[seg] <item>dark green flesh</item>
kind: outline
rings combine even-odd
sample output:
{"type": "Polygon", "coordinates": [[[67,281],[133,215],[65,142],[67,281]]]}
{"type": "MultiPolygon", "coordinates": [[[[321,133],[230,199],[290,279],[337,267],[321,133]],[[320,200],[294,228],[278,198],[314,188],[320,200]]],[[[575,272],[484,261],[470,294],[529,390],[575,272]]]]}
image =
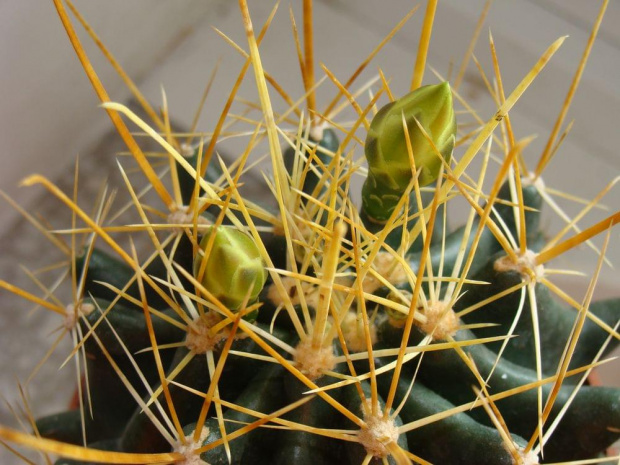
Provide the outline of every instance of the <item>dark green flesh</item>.
{"type": "MultiPolygon", "coordinates": [[[[259,371],[235,401],[236,404],[261,413],[269,414],[283,406],[283,385],[282,381],[285,376],[285,371],[281,366],[273,364],[259,371]]],[[[269,446],[273,435],[267,430],[260,427],[229,442],[231,456],[233,460],[232,464],[251,463],[252,456],[256,453],[256,449],[259,444],[264,448],[269,446]]],[[[259,418],[229,408],[224,415],[225,420],[226,434],[230,435],[245,425],[254,422],[259,418]]],[[[221,445],[201,454],[201,458],[211,465],[225,465],[229,463],[225,447],[221,445]]],[[[222,437],[216,417],[211,417],[205,426],[210,429],[210,434],[202,443],[206,445],[222,437]]]]}
{"type": "MultiPolygon", "coordinates": [[[[153,451],[164,452],[169,450],[169,445],[145,414],[138,408],[134,408],[130,419],[124,431],[121,441],[122,450],[128,452],[144,452],[153,451]]],[[[227,358],[226,363],[218,384],[218,388],[221,398],[228,401],[234,401],[241,393],[253,376],[261,370],[264,364],[241,356],[230,354],[227,358]],[[235,373],[243,373],[240,380],[235,373]]],[[[169,388],[177,416],[181,424],[185,425],[197,421],[199,413],[204,402],[203,398],[175,384],[169,384],[169,388]]],[[[206,357],[203,353],[194,356],[184,369],[175,378],[176,383],[189,387],[197,392],[206,392],[210,384],[209,372],[206,357]]],[[[250,338],[237,340],[232,343],[231,349],[251,353],[263,353],[250,338]]],[[[170,367],[175,367],[189,352],[187,348],[181,346],[176,352],[170,367]]],[[[286,341],[289,335],[278,332],[277,336],[286,341]]],[[[216,351],[215,356],[216,365],[219,356],[216,351]]]]}
{"type": "MultiPolygon", "coordinates": [[[[86,383],[83,383],[83,403],[85,407],[85,425],[87,442],[93,442],[117,438],[119,429],[123,428],[135,407],[135,400],[121,381],[94,336],[90,336],[85,343],[89,396],[86,393],[86,383]],[[93,412],[92,418],[89,412],[89,401],[93,412]]],[[[150,340],[143,314],[134,309],[117,305],[95,329],[95,334],[113,360],[141,396],[147,391],[114,332],[121,338],[129,353],[133,355],[149,385],[154,385],[158,380],[155,363],[152,352],[135,353],[150,346],[150,340]]],[[[61,438],[73,444],[82,444],[81,422],[79,410],[44,417],[36,423],[44,437],[61,438]]],[[[183,333],[176,327],[155,316],[152,316],[153,327],[159,343],[164,344],[176,341],[183,333]]],[[[87,333],[101,317],[101,313],[96,309],[84,319],[89,323],[81,322],[83,334],[87,333]]],[[[169,364],[171,360],[171,353],[161,352],[163,364],[169,364]]],[[[100,299],[96,302],[102,310],[106,309],[109,303],[100,299]]],[[[167,311],[168,316],[174,317],[173,312],[167,311]]]]}
{"type": "MultiPolygon", "coordinates": [[[[513,461],[496,429],[475,420],[466,413],[460,413],[406,432],[409,449],[418,456],[432,463],[463,465],[475,464],[486,465],[512,465],[513,461]]],[[[405,425],[452,409],[455,405],[424,385],[418,378],[398,415],[405,425]]],[[[398,407],[409,391],[411,383],[411,374],[409,368],[401,375],[397,384],[394,405],[398,407]]],[[[378,391],[384,398],[388,396],[392,380],[392,371],[377,377],[378,391]]],[[[391,361],[387,358],[375,358],[375,368],[379,369],[391,361]]],[[[513,434],[512,438],[516,445],[522,448],[525,444],[525,439],[513,434]]],[[[368,362],[355,364],[361,373],[369,371],[368,362]]],[[[382,341],[377,344],[377,349],[387,348],[382,341]]]]}
{"type": "MultiPolygon", "coordinates": [[[[556,372],[579,312],[553,295],[545,285],[537,284],[535,289],[540,340],[542,371],[549,376],[556,372]]],[[[478,337],[487,337],[503,335],[507,333],[515,318],[523,290],[514,292],[470,313],[463,318],[466,323],[492,323],[498,325],[473,330],[478,337]]],[[[493,296],[522,282],[521,274],[513,271],[497,272],[494,267],[496,260],[505,255],[501,253],[491,257],[486,265],[473,279],[489,283],[485,285],[468,285],[464,287],[465,294],[455,307],[457,311],[493,296]]],[[[517,336],[507,343],[504,355],[506,359],[532,369],[536,369],[535,337],[530,301],[526,294],[522,311],[514,331],[517,336]]],[[[570,364],[570,368],[577,368],[591,363],[610,334],[587,317],[570,364]]],[[[593,302],[588,310],[613,328],[620,318],[620,299],[610,299],[605,301],[593,302]]],[[[604,354],[611,352],[618,345],[618,339],[612,338],[604,354]]],[[[493,350],[498,351],[502,342],[488,344],[493,350]]]]}
{"type": "MultiPolygon", "coordinates": [[[[545,448],[545,460],[561,460],[590,457],[605,449],[620,437],[620,389],[615,388],[583,386],[579,391],[561,422],[564,433],[574,439],[569,445],[559,446],[553,434],[545,448]],[[583,427],[584,423],[588,425],[587,431],[583,427]]],[[[425,353],[418,375],[420,381],[435,392],[456,405],[464,404],[477,399],[471,386],[479,386],[478,381],[456,352],[452,350],[442,350],[425,353]]],[[[497,354],[484,345],[470,345],[463,349],[473,360],[484,380],[496,366],[488,383],[490,393],[494,394],[536,382],[536,372],[502,358],[495,366],[497,354]]],[[[537,389],[531,389],[522,393],[505,398],[496,402],[510,431],[528,439],[534,432],[537,425],[537,389]]],[[[399,343],[402,330],[394,328],[386,321],[379,329],[379,339],[389,347],[399,343]]],[[[550,418],[557,416],[561,407],[566,404],[572,391],[572,386],[561,387],[550,418]]],[[[489,418],[483,409],[479,408],[471,412],[472,417],[481,422],[491,425],[489,418]]],[[[453,338],[458,341],[474,340],[475,336],[469,330],[459,330],[453,338]]],[[[424,335],[414,328],[408,345],[419,343],[424,335]]],[[[542,388],[543,402],[549,395],[552,385],[546,383],[542,388]]],[[[411,373],[416,367],[412,364],[406,369],[411,373]]]]}
{"type": "MultiPolygon", "coordinates": [[[[195,178],[186,171],[181,165],[177,163],[177,172],[182,198],[184,205],[188,205],[193,197],[196,184],[195,178]]],[[[219,165],[215,159],[212,159],[208,166],[204,176],[203,177],[207,182],[214,183],[221,177],[223,173],[219,165]]],[[[185,159],[192,167],[198,171],[201,169],[198,167],[199,151],[200,147],[197,147],[194,151],[193,155],[185,159]]],[[[198,191],[198,196],[202,195],[204,192],[199,186],[198,191]]],[[[208,142],[203,145],[203,153],[207,148],[209,144],[208,142]]],[[[216,215],[219,210],[215,210],[216,215]]]]}
{"type": "MultiPolygon", "coordinates": [[[[464,257],[459,272],[459,277],[463,271],[463,267],[471,250],[480,222],[480,217],[476,215],[469,233],[464,225],[451,232],[446,233],[444,242],[442,241],[443,231],[443,215],[438,215],[429,252],[430,259],[434,275],[438,275],[440,268],[443,276],[451,276],[454,270],[461,246],[465,248],[464,257]],[[464,237],[468,232],[468,240],[464,245],[464,237]],[[439,236],[435,237],[436,232],[439,236]]],[[[472,262],[467,274],[468,277],[474,276],[486,263],[489,257],[503,250],[500,244],[488,228],[484,227],[481,233],[472,262]]],[[[526,223],[528,238],[528,242],[535,251],[541,246],[542,234],[539,229],[539,212],[529,210],[526,214],[526,223]]],[[[417,273],[423,256],[421,249],[423,244],[420,235],[406,256],[412,270],[417,273]]],[[[533,187],[525,187],[523,191],[525,205],[536,210],[541,207],[542,197],[533,187]]],[[[506,183],[500,190],[498,198],[506,201],[510,200],[509,187],[506,183]]],[[[402,232],[399,227],[389,234],[396,242],[392,246],[397,250],[402,232]]],[[[506,217],[509,213],[512,217],[512,207],[499,204],[494,208],[506,217]]],[[[517,238],[517,232],[514,220],[505,222],[511,235],[517,238]]],[[[376,234],[383,228],[375,223],[369,222],[366,227],[376,234]]],[[[360,214],[363,220],[364,216],[363,210],[360,214]]],[[[414,209],[411,214],[418,210],[414,209]]],[[[426,202],[430,202],[429,197],[426,202]]]]}
{"type": "MultiPolygon", "coordinates": [[[[441,205],[438,209],[435,223],[431,240],[433,245],[440,243],[443,236],[444,226],[444,212],[445,206],[441,205]]],[[[360,212],[360,217],[366,229],[375,235],[379,235],[386,226],[387,223],[377,222],[367,215],[363,208],[360,212]]],[[[403,228],[400,226],[392,229],[383,242],[395,250],[398,250],[402,241],[403,228]]],[[[424,245],[423,236],[420,234],[407,251],[408,255],[421,251],[424,245]]],[[[415,193],[411,193],[410,198],[409,216],[414,215],[417,211],[415,193]]],[[[423,204],[426,205],[432,203],[433,193],[423,192],[422,197],[423,204]]],[[[406,226],[409,231],[417,222],[418,218],[414,216],[414,219],[410,220],[406,226]]],[[[446,231],[449,232],[446,224],[446,231]]]]}
{"type": "MultiPolygon", "coordinates": [[[[125,292],[131,297],[139,301],[142,299],[137,280],[133,279],[135,274],[133,268],[126,263],[104,251],[95,248],[90,257],[84,285],[84,294],[111,301],[118,297],[118,293],[100,283],[108,283],[121,291],[132,279],[132,283],[125,292]]],[[[191,270],[193,263],[193,246],[191,240],[184,234],[171,257],[171,246],[165,250],[170,260],[187,270],[191,270]]],[[[148,283],[144,283],[144,292],[148,305],[155,309],[164,310],[170,306],[163,297],[152,287],[148,283]]],[[[158,256],[145,268],[145,273],[150,276],[169,281],[168,270],[163,260],[158,256]]],[[[76,264],[78,276],[83,273],[86,259],[86,253],[76,257],[76,264]]],[[[178,294],[172,291],[166,286],[160,285],[161,290],[172,300],[182,302],[178,294]]],[[[191,283],[179,273],[177,273],[182,284],[185,289],[193,289],[191,283]]],[[[120,302],[124,305],[135,306],[139,309],[143,308],[121,298],[120,302]]]]}

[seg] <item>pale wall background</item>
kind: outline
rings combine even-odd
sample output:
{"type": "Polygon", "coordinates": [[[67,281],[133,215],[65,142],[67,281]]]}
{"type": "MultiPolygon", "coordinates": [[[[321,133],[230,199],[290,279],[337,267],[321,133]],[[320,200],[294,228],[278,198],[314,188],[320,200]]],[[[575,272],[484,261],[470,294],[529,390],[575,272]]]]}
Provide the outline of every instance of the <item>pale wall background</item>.
{"type": "MultiPolygon", "coordinates": [[[[0,0],[0,188],[30,211],[57,209],[59,222],[66,213],[39,188],[17,188],[18,181],[31,172],[43,173],[69,190],[75,157],[79,154],[84,195],[94,195],[104,177],[113,172],[115,153],[122,150],[71,48],[50,1],[0,0]]],[[[162,86],[166,92],[171,113],[181,127],[189,126],[203,88],[216,61],[222,59],[215,86],[224,90],[212,92],[198,129],[211,129],[243,60],[210,29],[213,24],[247,47],[236,2],[229,0],[132,0],[109,0],[105,2],[78,1],[77,5],[124,67],[152,102],[160,106],[162,86]]],[[[600,2],[576,0],[495,0],[475,52],[486,69],[490,70],[487,35],[489,26],[494,34],[507,93],[512,89],[550,43],[562,34],[571,36],[510,115],[519,137],[538,133],[539,137],[526,153],[531,164],[543,146],[583,50],[600,2]]],[[[619,146],[620,94],[618,87],[620,72],[620,2],[612,1],[568,119],[575,119],[575,127],[545,176],[547,184],[590,199],[620,172],[619,146]]],[[[315,4],[317,61],[323,62],[339,77],[344,79],[414,3],[407,0],[318,0],[315,4]]],[[[29,314],[30,306],[0,290],[1,311],[0,392],[13,405],[20,404],[16,379],[23,381],[54,340],[49,333],[59,322],[40,311],[29,314]]],[[[444,75],[452,62],[457,69],[484,2],[480,0],[441,0],[428,62],[444,75]]],[[[31,288],[17,263],[27,263],[32,269],[49,262],[47,242],[29,240],[40,236],[0,198],[0,278],[31,288]]],[[[285,1],[262,47],[264,65],[295,98],[302,92],[285,1]]],[[[422,9],[387,47],[366,75],[374,74],[379,65],[385,71],[395,92],[404,93],[408,85],[423,15],[422,9]]],[[[39,415],[53,411],[68,402],[74,380],[70,367],[56,373],[69,348],[62,346],[28,389],[34,410],[39,415]]],[[[79,28],[90,57],[113,99],[126,102],[130,94],[79,28]]],[[[495,111],[472,64],[460,89],[486,119],[495,111]]],[[[617,271],[606,269],[596,295],[616,295],[620,292],[617,271]]],[[[271,1],[249,1],[257,30],[271,9],[271,1]]],[[[597,258],[585,248],[569,258],[592,269],[597,258]]],[[[588,280],[569,280],[565,282],[579,299],[588,280]]],[[[612,233],[611,261],[619,263],[618,230],[612,233]]],[[[0,423],[16,426],[11,414],[5,406],[0,407],[0,423]]],[[[613,190],[605,202],[614,210],[620,205],[618,190],[613,190]]],[[[240,95],[254,97],[251,72],[240,95]]],[[[0,449],[0,463],[13,463],[15,459],[0,449]]],[[[558,222],[548,215],[548,228],[557,230],[558,222]]],[[[607,371],[606,377],[617,375],[618,363],[607,371]]],[[[610,212],[590,217],[592,223],[610,212]]],[[[298,13],[300,1],[292,1],[294,10],[298,13]]],[[[429,72],[425,82],[436,82],[429,72]]]]}

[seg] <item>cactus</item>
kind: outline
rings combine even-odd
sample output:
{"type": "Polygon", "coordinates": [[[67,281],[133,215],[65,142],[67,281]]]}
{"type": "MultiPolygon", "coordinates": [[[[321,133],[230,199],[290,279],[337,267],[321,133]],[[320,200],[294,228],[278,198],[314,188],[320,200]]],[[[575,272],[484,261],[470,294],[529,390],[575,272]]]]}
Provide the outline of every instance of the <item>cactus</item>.
{"type": "MultiPolygon", "coordinates": [[[[79,336],[87,370],[78,389],[79,408],[35,420],[33,435],[0,426],[0,440],[60,455],[55,464],[117,463],[256,464],[531,464],[599,458],[620,437],[620,388],[583,385],[587,374],[618,342],[619,300],[591,301],[609,238],[582,304],[561,293],[549,282],[546,265],[557,256],[611,228],[620,218],[619,212],[561,242],[547,243],[539,220],[545,195],[539,173],[526,172],[520,156],[528,140],[515,141],[507,113],[562,43],[555,41],[507,99],[500,89],[499,108],[471,139],[456,123],[452,86],[446,81],[421,87],[429,37],[422,36],[411,91],[397,100],[384,79],[366,103],[349,91],[357,74],[344,86],[334,79],[339,93],[324,113],[316,109],[312,59],[311,0],[304,1],[305,35],[302,71],[310,120],[301,117],[298,130],[279,135],[267,85],[247,5],[241,4],[262,113],[243,154],[232,164],[219,163],[212,155],[221,125],[209,140],[186,147],[169,132],[163,137],[125,106],[101,99],[161,203],[146,206],[123,171],[140,225],[121,225],[120,232],[146,231],[151,250],[141,259],[132,240],[125,244],[42,176],[32,176],[23,183],[41,185],[68,205],[84,226],[71,231],[89,238],[82,251],[72,241],[69,267],[76,293],[74,306],[65,307],[1,281],[3,287],[63,316],[64,331],[79,336]],[[243,195],[244,169],[261,136],[266,136],[273,171],[269,184],[277,207],[243,195]],[[170,176],[163,183],[127,129],[128,120],[160,144],[171,164],[170,176]],[[497,149],[502,161],[490,189],[482,189],[493,130],[500,126],[509,135],[497,149]],[[330,112],[346,93],[358,117],[350,127],[333,124],[330,112]],[[457,230],[448,228],[446,207],[459,198],[471,207],[467,222],[457,230]],[[367,175],[362,189],[351,181],[354,174],[365,171],[351,155],[362,150],[356,139],[364,128],[367,175]],[[166,226],[149,214],[162,209],[168,207],[166,226]],[[475,156],[486,161],[478,174],[470,164],[475,156]],[[361,203],[350,199],[356,189],[361,191],[361,203]],[[452,152],[460,145],[466,148],[457,158],[452,152]]],[[[61,1],[55,3],[76,49],[82,50],[61,1]]],[[[102,88],[85,54],[79,56],[100,97],[102,88]]],[[[429,1],[423,30],[432,27],[435,2],[429,1]]]]}

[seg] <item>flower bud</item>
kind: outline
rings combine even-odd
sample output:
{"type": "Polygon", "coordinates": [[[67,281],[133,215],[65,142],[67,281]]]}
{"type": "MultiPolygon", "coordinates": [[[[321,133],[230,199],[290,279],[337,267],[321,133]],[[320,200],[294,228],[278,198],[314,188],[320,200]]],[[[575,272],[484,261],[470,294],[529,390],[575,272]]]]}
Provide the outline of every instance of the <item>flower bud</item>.
{"type": "Polygon", "coordinates": [[[238,310],[249,295],[248,303],[255,302],[266,281],[267,275],[259,250],[253,239],[245,233],[235,228],[226,226],[221,226],[216,228],[210,228],[200,242],[200,249],[194,260],[194,276],[199,278],[205,251],[210,240],[211,234],[215,234],[211,251],[206,258],[207,262],[202,275],[201,284],[231,310],[238,310]]]}
{"type": "Polygon", "coordinates": [[[369,174],[363,190],[364,207],[371,218],[386,220],[412,179],[412,170],[403,125],[403,114],[406,123],[415,163],[415,171],[420,170],[418,181],[421,186],[434,182],[438,177],[442,162],[438,155],[437,150],[445,162],[450,160],[455,143],[456,123],[450,86],[447,81],[440,84],[424,86],[385,106],[378,112],[372,121],[365,143],[365,154],[369,167],[369,174]],[[419,127],[416,120],[420,123],[436,148],[436,151],[419,127]]]}

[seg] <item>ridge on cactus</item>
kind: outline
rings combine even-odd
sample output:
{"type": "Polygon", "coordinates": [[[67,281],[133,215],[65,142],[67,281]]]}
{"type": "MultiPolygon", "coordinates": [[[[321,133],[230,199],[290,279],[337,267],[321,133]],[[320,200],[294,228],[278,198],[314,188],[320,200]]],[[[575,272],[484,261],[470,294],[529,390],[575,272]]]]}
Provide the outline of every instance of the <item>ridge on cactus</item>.
{"type": "MultiPolygon", "coordinates": [[[[594,290],[620,211],[569,236],[569,229],[547,239],[541,221],[548,195],[540,177],[553,152],[544,150],[536,170],[529,171],[523,157],[530,138],[516,139],[508,113],[563,43],[563,38],[552,43],[506,97],[494,48],[497,110],[483,121],[447,81],[422,86],[437,1],[428,1],[410,89],[400,99],[381,69],[380,79],[357,88],[356,79],[375,53],[344,81],[323,67],[335,96],[322,110],[317,101],[313,41],[312,0],[303,0],[303,43],[295,36],[305,93],[302,99],[291,97],[263,67],[259,44],[276,11],[258,33],[245,0],[239,2],[249,49],[238,83],[252,66],[259,103],[236,98],[236,84],[209,140],[182,140],[150,104],[138,97],[150,121],[108,98],[61,0],[54,0],[61,20],[91,82],[148,185],[138,187],[123,162],[118,164],[131,202],[120,210],[134,214],[135,220],[104,221],[112,206],[104,197],[94,215],[88,215],[75,199],[38,174],[22,183],[41,186],[66,205],[75,217],[68,231],[49,231],[43,222],[31,219],[67,253],[68,282],[74,302],[66,307],[41,283],[38,295],[0,280],[0,286],[61,317],[61,336],[73,337],[77,369],[76,406],[49,416],[32,417],[28,432],[0,425],[0,442],[24,460],[30,448],[55,465],[114,464],[338,464],[367,465],[444,464],[535,465],[541,463],[605,463],[608,448],[620,438],[620,388],[586,385],[586,377],[620,341],[620,299],[593,300],[594,290]],[[549,280],[552,260],[602,233],[606,235],[583,303],[576,302],[549,280]],[[272,165],[261,198],[243,194],[251,155],[267,151],[272,165]],[[226,164],[214,154],[228,130],[248,143],[237,159],[226,164]],[[138,144],[134,125],[161,147],[155,158],[138,144]],[[453,204],[468,214],[464,224],[455,229],[451,223],[453,204]],[[270,101],[275,90],[289,105],[283,114],[270,101]],[[354,113],[353,121],[338,120],[342,105],[354,113]],[[155,160],[166,160],[167,172],[157,175],[155,160]],[[486,172],[493,158],[499,162],[496,176],[486,172]],[[353,181],[360,174],[366,177],[362,188],[353,181]],[[286,129],[294,118],[297,131],[286,129]],[[477,120],[473,133],[468,118],[477,120]]],[[[559,146],[555,130],[547,147],[559,146]]],[[[79,14],[86,31],[103,47],[79,14]]],[[[593,36],[606,9],[604,1],[593,36]]]]}

